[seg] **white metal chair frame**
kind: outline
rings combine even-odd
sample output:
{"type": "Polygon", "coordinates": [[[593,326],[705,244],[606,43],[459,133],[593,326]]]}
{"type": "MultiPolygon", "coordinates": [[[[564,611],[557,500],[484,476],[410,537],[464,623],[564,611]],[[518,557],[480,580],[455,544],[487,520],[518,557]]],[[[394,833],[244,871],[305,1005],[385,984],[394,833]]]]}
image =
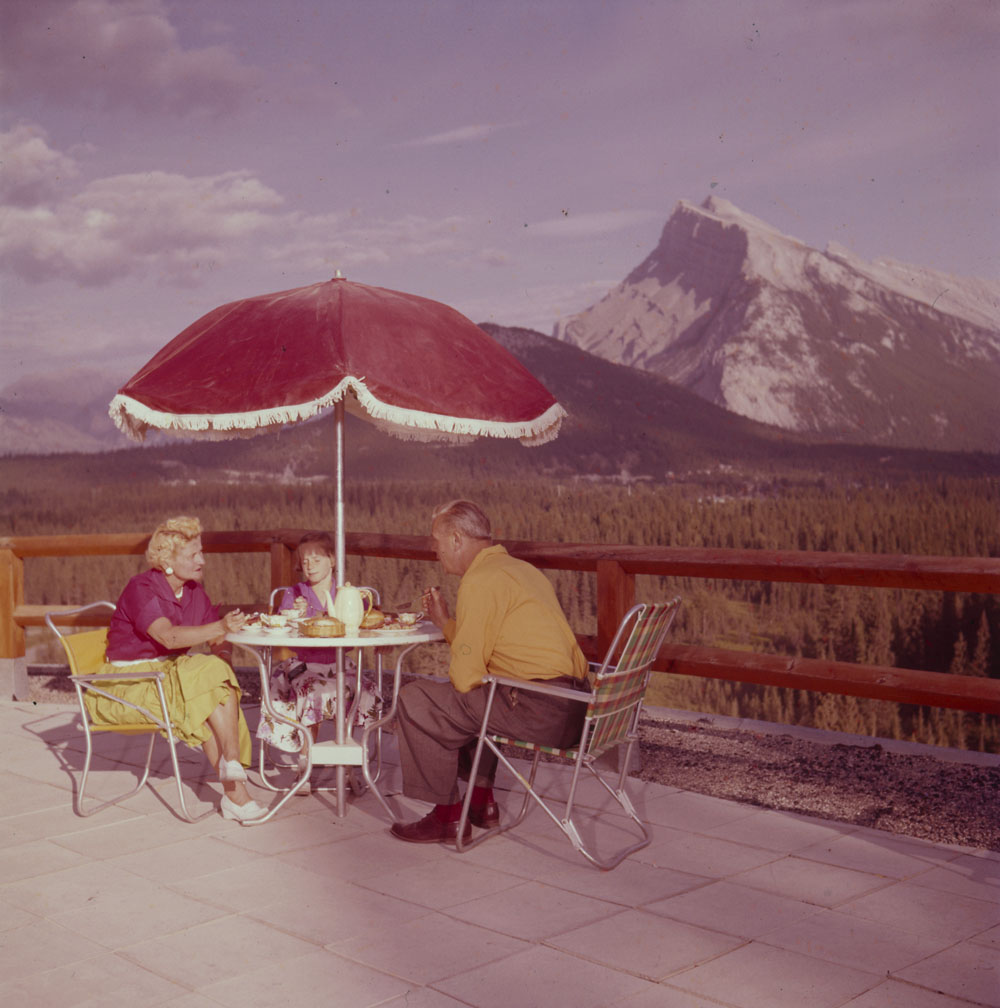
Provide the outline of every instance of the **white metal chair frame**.
{"type": "Polygon", "coordinates": [[[611,870],[631,854],[647,846],[651,838],[647,828],[638,815],[624,787],[633,748],[638,738],[639,719],[653,662],[677,612],[681,599],[676,598],[664,603],[639,603],[626,613],[602,663],[589,663],[590,692],[547,684],[543,681],[486,676],[484,686],[489,692],[469,777],[474,782],[484,747],[489,749],[525,789],[520,810],[510,823],[489,829],[469,840],[462,840],[468,818],[472,793],[471,785],[466,789],[456,843],[459,852],[468,850],[490,837],[518,826],[525,817],[532,799],[542,808],[582,856],[601,870],[611,870]],[[498,686],[505,686],[586,703],[587,710],[579,743],[574,747],[562,749],[488,732],[487,726],[498,686]],[[573,815],[581,769],[586,768],[638,827],[640,838],[611,857],[603,859],[585,845],[573,815]],[[568,796],[561,816],[548,805],[533,785],[542,753],[574,763],[568,796]],[[620,752],[617,783],[612,787],[597,768],[596,762],[605,752],[624,744],[624,752],[620,752]],[[502,751],[504,745],[533,751],[534,755],[529,774],[526,778],[502,751]]]}
{"type": "Polygon", "coordinates": [[[169,717],[169,709],[163,689],[164,672],[90,673],[78,666],[78,652],[84,647],[100,648],[102,656],[107,637],[107,628],[65,635],[55,623],[53,617],[79,614],[102,609],[112,611],[117,607],[109,601],[99,601],[75,609],[47,612],[45,622],[62,644],[69,666],[77,697],[86,746],[85,759],[79,784],[74,795],[74,810],[83,818],[137,794],[148,781],[156,738],[162,732],[166,734],[180,807],[179,816],[192,824],[215,812],[215,807],[199,814],[192,814],[187,807],[176,749],[181,740],[175,736],[169,717]],[[140,779],[130,791],[103,802],[88,810],[84,807],[85,793],[93,755],[92,736],[96,731],[122,735],[150,734],[150,739],[140,779]],[[142,714],[147,724],[99,725],[91,720],[84,701],[84,690],[104,697],[142,714]],[[123,699],[102,687],[124,681],[152,681],[155,685],[161,710],[166,715],[162,719],[147,709],[123,699]]]}

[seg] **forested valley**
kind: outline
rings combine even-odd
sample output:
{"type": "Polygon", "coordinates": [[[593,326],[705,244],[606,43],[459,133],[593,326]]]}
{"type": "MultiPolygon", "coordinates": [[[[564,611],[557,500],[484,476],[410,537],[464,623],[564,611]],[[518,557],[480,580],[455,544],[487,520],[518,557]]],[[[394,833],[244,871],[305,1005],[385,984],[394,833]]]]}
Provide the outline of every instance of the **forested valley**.
{"type": "MultiPolygon", "coordinates": [[[[821,476],[752,484],[715,478],[662,485],[600,483],[577,479],[503,480],[474,476],[403,481],[347,479],[345,492],[347,530],[426,535],[433,507],[459,495],[480,501],[491,514],[498,539],[988,557],[1000,556],[1000,479],[941,476],[897,482],[832,481],[821,476]]],[[[686,643],[1000,678],[1000,596],[643,576],[636,585],[638,598],[684,597],[672,639],[686,643]]],[[[151,531],[160,520],[175,514],[197,514],[206,529],[332,529],[335,509],[332,479],[197,474],[144,471],[94,481],[78,455],[69,464],[0,458],[0,535],[151,531]]],[[[1000,718],[817,693],[658,675],[649,698],[652,704],[993,752],[1000,751],[1000,718]]],[[[29,558],[24,562],[27,603],[75,603],[117,596],[126,579],[144,566],[140,557],[29,558]]],[[[456,583],[431,563],[348,558],[347,580],[377,586],[386,600],[411,598],[423,585],[440,583],[453,600],[456,583]]],[[[269,589],[267,555],[209,556],[205,587],[218,603],[266,602],[269,589]]],[[[596,584],[591,575],[549,571],[576,631],[594,633],[596,584]]],[[[56,660],[40,633],[29,640],[34,660],[56,660]]]]}

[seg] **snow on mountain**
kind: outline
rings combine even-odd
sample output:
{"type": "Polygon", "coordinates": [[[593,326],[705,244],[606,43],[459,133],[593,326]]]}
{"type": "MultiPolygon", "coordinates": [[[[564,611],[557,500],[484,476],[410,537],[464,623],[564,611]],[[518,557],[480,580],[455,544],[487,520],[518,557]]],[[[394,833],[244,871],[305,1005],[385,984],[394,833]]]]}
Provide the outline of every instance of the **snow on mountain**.
{"type": "Polygon", "coordinates": [[[1000,286],[979,279],[956,277],[886,259],[867,262],[837,244],[819,252],[719,198],[711,197],[700,206],[679,201],[652,253],[599,303],[556,324],[554,336],[610,360],[657,373],[734,412],[788,429],[865,442],[969,450],[1000,451],[1000,286]]]}

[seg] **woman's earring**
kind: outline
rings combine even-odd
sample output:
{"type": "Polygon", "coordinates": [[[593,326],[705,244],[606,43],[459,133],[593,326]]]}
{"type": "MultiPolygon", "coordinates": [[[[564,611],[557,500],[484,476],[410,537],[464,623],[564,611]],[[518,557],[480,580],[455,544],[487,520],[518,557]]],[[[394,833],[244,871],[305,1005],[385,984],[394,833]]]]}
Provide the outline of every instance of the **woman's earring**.
{"type": "Polygon", "coordinates": [[[173,574],[173,568],[169,566],[168,566],[164,568],[164,573],[169,576],[173,574]]]}

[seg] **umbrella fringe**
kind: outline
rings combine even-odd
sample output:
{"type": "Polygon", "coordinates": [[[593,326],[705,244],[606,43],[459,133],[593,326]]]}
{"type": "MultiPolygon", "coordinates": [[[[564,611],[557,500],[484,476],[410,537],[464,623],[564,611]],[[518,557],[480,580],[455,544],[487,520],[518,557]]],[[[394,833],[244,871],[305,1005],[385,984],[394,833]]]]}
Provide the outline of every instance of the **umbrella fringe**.
{"type": "Polygon", "coordinates": [[[349,390],[363,409],[379,428],[397,437],[416,440],[445,439],[464,441],[479,436],[517,438],[525,445],[534,446],[546,443],[557,436],[565,411],[557,402],[532,421],[506,422],[454,417],[391,406],[378,399],[369,392],[362,379],[348,376],[322,397],[310,402],[235,414],[174,414],[156,410],[124,394],[118,393],[110,403],[109,414],[115,425],[133,440],[143,441],[149,428],[186,433],[207,438],[227,438],[247,436],[263,429],[307,420],[341,400],[349,390]]]}

